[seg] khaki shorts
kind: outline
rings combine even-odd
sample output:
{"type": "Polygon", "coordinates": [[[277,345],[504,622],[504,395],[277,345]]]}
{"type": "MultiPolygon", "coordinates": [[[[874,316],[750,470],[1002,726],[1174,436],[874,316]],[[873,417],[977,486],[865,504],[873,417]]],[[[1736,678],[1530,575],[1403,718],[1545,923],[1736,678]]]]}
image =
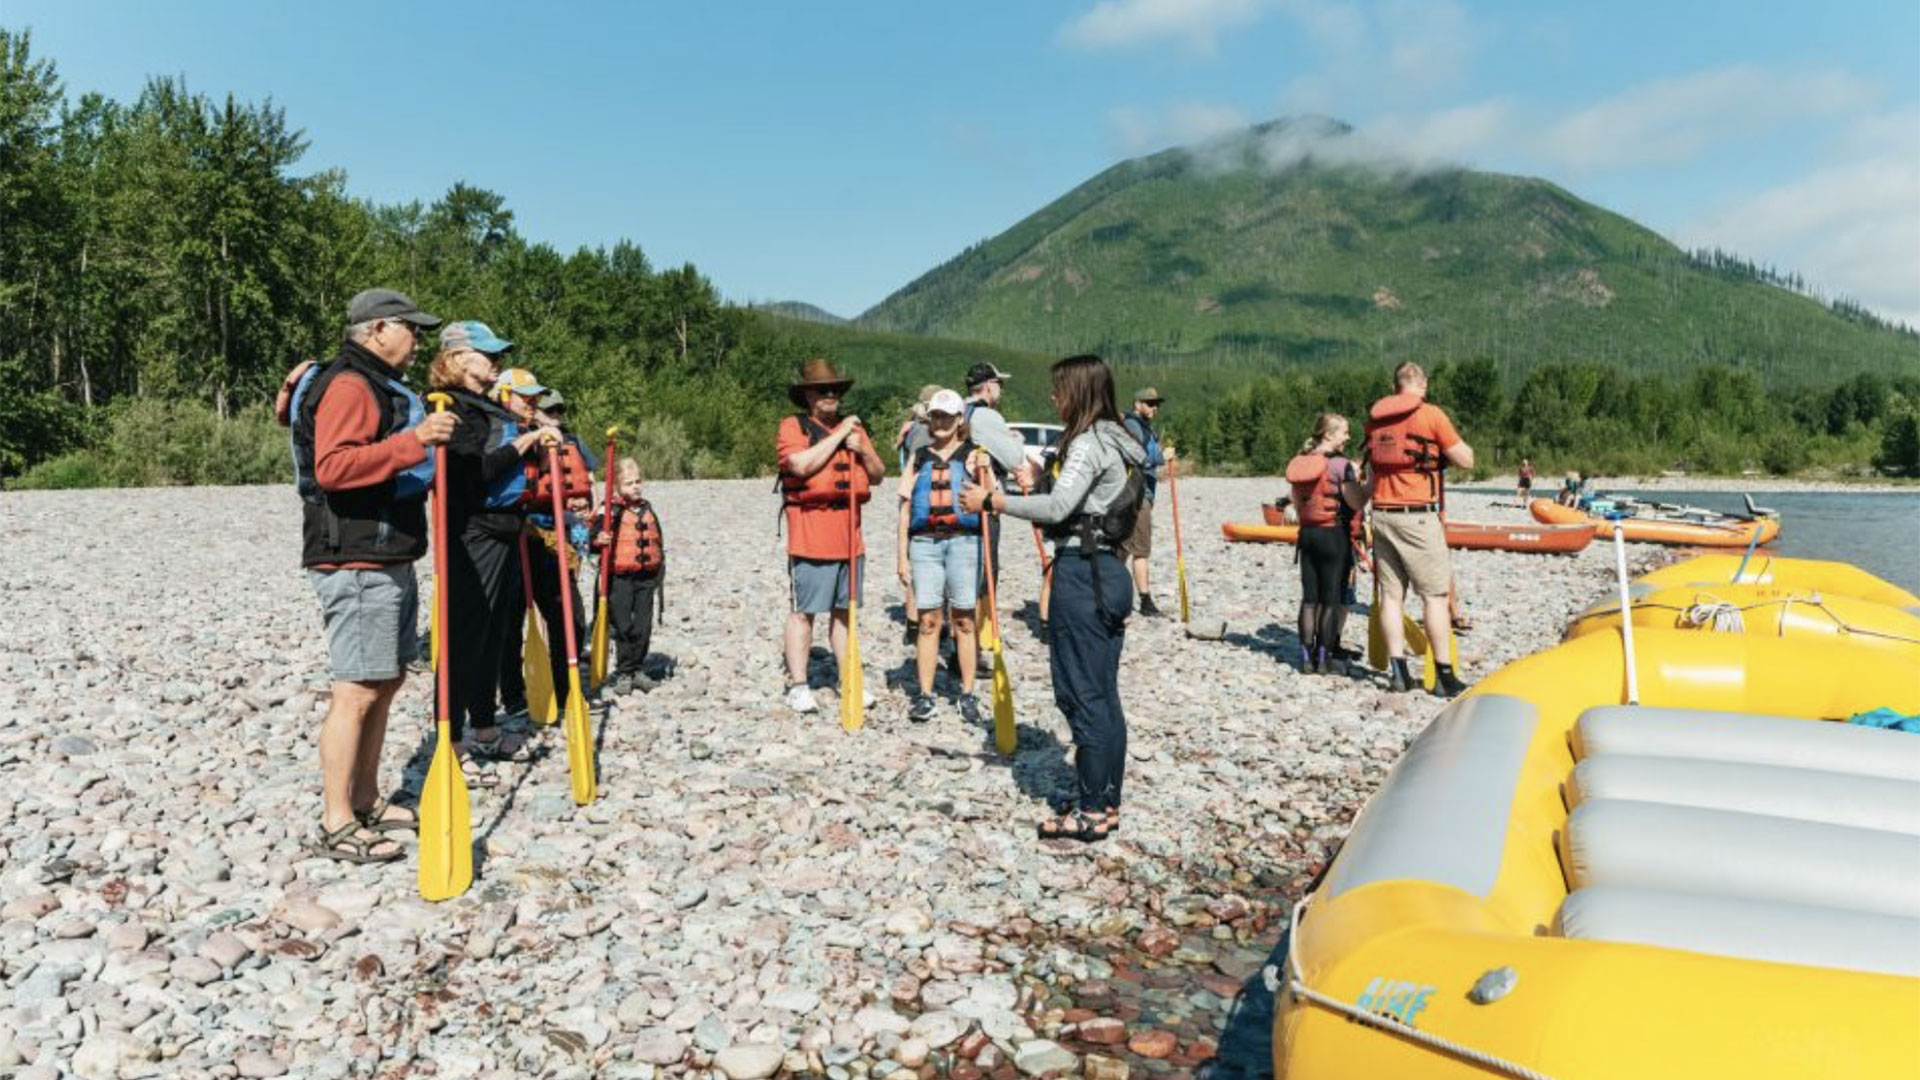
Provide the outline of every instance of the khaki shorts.
{"type": "Polygon", "coordinates": [[[1130,535],[1120,546],[1119,551],[1122,556],[1128,558],[1149,558],[1151,551],[1153,502],[1143,500],[1140,505],[1133,531],[1130,535]]]}
{"type": "Polygon", "coordinates": [[[1383,594],[1404,596],[1410,583],[1413,592],[1422,597],[1445,597],[1451,590],[1451,563],[1443,526],[1436,512],[1407,513],[1377,512],[1372,515],[1376,575],[1383,594]]]}

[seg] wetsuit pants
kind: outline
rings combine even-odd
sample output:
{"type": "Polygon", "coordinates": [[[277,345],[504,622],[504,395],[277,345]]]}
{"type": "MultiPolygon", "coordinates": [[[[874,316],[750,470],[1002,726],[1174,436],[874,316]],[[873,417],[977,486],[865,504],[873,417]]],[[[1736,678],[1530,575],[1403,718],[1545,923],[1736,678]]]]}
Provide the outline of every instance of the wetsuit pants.
{"type": "Polygon", "coordinates": [[[1127,745],[1126,723],[1117,680],[1127,618],[1135,602],[1131,577],[1121,560],[1108,550],[1087,558],[1070,548],[1060,552],[1054,563],[1050,616],[1051,644],[1050,664],[1056,704],[1068,721],[1075,743],[1079,809],[1089,813],[1103,813],[1120,807],[1127,745]]]}
{"type": "Polygon", "coordinates": [[[458,540],[449,551],[448,625],[446,630],[451,696],[449,714],[452,739],[464,741],[466,726],[491,727],[495,725],[497,680],[500,672],[500,656],[507,634],[508,598],[520,596],[520,577],[516,542],[474,525],[458,531],[458,540]]]}
{"type": "Polygon", "coordinates": [[[612,636],[615,647],[615,673],[632,676],[640,674],[650,647],[656,601],[661,579],[660,571],[649,573],[614,574],[609,583],[609,608],[612,636]]]}

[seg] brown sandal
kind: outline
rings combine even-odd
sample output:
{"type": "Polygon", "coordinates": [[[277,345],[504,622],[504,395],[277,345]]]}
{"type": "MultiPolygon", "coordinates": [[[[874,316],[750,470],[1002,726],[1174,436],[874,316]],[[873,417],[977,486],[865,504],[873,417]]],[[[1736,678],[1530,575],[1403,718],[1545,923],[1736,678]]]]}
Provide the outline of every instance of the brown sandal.
{"type": "Polygon", "coordinates": [[[414,833],[418,831],[419,823],[417,810],[407,806],[395,804],[383,797],[366,811],[357,813],[356,816],[361,825],[374,832],[387,833],[397,832],[414,833]],[[403,811],[405,816],[387,817],[389,810],[403,811]]]}
{"type": "Polygon", "coordinates": [[[396,861],[405,857],[405,849],[392,839],[369,831],[356,819],[332,831],[321,829],[305,848],[310,855],[356,864],[376,864],[396,861]],[[393,844],[393,851],[378,854],[373,849],[383,844],[393,844]]]}

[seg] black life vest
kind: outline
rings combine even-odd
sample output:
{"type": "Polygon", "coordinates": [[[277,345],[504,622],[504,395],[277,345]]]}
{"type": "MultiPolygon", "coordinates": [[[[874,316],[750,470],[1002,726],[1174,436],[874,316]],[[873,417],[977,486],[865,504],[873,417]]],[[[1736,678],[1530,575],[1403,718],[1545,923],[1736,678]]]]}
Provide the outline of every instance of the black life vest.
{"type": "Polygon", "coordinates": [[[355,342],[347,341],[329,364],[310,369],[296,386],[291,405],[290,445],[297,489],[302,499],[302,565],[308,567],[359,562],[389,564],[415,561],[427,552],[426,497],[432,486],[434,457],[430,451],[424,461],[377,484],[345,491],[322,491],[314,475],[317,408],[335,379],[346,377],[364,380],[378,407],[379,419],[374,441],[381,441],[417,425],[425,416],[423,401],[395,377],[394,370],[355,342]]]}

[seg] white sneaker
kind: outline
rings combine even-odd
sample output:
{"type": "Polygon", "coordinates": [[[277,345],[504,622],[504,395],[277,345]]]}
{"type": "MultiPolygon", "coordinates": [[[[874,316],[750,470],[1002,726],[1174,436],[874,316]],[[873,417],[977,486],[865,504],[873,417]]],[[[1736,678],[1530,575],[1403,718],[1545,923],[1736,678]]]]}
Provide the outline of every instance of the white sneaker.
{"type": "Polygon", "coordinates": [[[786,699],[789,708],[794,712],[804,714],[814,713],[818,711],[818,705],[809,687],[803,684],[797,684],[788,688],[786,699]]]}

